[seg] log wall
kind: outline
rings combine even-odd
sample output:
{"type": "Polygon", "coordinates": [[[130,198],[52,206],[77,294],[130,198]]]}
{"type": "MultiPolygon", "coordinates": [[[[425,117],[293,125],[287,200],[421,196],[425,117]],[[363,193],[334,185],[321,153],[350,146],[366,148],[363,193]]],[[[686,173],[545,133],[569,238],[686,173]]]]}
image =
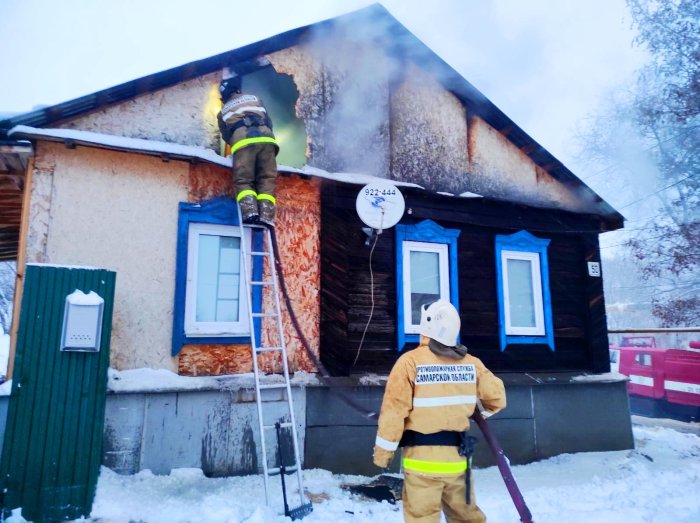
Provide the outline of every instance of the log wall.
{"type": "MultiPolygon", "coordinates": [[[[608,371],[606,323],[602,279],[587,276],[587,261],[600,261],[596,230],[600,225],[596,217],[480,199],[460,199],[435,196],[418,190],[402,189],[407,203],[407,211],[401,223],[414,223],[430,218],[445,227],[462,231],[458,240],[458,268],[462,342],[492,370],[503,372],[544,371],[608,371]],[[510,345],[501,353],[499,341],[498,312],[494,236],[512,234],[522,229],[551,240],[548,250],[555,344],[553,353],[544,345],[510,345]]],[[[390,229],[380,235],[372,255],[372,276],[369,269],[370,246],[354,209],[355,188],[326,184],[322,193],[321,269],[321,353],[323,362],[335,373],[388,372],[400,353],[397,347],[397,285],[394,230],[390,229]],[[367,325],[373,299],[375,303],[371,321],[367,325]],[[357,350],[367,326],[359,356],[357,350]]]]}

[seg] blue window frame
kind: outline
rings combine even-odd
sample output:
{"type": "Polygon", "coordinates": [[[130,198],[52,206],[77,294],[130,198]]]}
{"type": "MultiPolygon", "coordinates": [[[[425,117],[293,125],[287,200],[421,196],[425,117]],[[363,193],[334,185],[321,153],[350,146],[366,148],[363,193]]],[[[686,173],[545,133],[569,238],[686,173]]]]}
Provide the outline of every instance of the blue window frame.
{"type": "Polygon", "coordinates": [[[408,225],[399,223],[396,227],[396,244],[395,248],[397,264],[396,276],[397,284],[397,336],[398,350],[402,351],[407,343],[415,343],[419,342],[420,306],[438,299],[448,300],[459,310],[457,255],[457,240],[461,231],[453,229],[447,229],[430,220],[425,220],[419,223],[408,225]]]}
{"type": "MultiPolygon", "coordinates": [[[[175,296],[173,320],[172,355],[177,355],[185,344],[229,344],[250,343],[250,333],[245,286],[242,278],[241,241],[250,241],[250,234],[241,239],[236,204],[231,198],[221,197],[198,204],[179,203],[175,296]]],[[[259,310],[262,302],[262,289],[257,287],[253,291],[252,300],[253,310],[259,310]]],[[[261,280],[262,262],[256,259],[252,265],[253,279],[261,280]]],[[[254,323],[256,339],[260,339],[261,320],[256,319],[254,323]]],[[[260,250],[261,235],[254,235],[255,250],[260,250]]]]}
{"type": "Polygon", "coordinates": [[[550,240],[538,238],[523,230],[511,235],[497,235],[495,239],[496,273],[498,300],[500,348],[503,352],[509,344],[545,344],[554,352],[554,341],[547,250],[550,240]]]}

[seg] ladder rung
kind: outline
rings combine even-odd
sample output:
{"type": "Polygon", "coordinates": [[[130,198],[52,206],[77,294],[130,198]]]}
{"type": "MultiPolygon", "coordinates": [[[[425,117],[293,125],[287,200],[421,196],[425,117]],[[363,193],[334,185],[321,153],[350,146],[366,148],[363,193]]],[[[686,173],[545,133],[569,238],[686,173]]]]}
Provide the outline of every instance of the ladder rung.
{"type": "Polygon", "coordinates": [[[259,347],[254,350],[258,353],[269,352],[275,351],[279,351],[283,350],[283,347],[259,347]]]}
{"type": "Polygon", "coordinates": [[[272,281],[251,281],[250,284],[253,285],[257,285],[268,286],[273,285],[274,282],[272,281]]]}
{"type": "Polygon", "coordinates": [[[263,318],[266,317],[276,317],[279,315],[276,313],[252,313],[252,316],[255,317],[263,318]]]}
{"type": "MultiPolygon", "coordinates": [[[[268,468],[268,473],[267,471],[268,476],[272,476],[279,475],[281,471],[282,470],[278,467],[273,467],[275,468],[268,468]]],[[[297,471],[297,467],[298,466],[294,465],[289,467],[285,467],[285,474],[289,474],[297,471]]]]}
{"type": "MultiPolygon", "coordinates": [[[[290,428],[292,427],[292,423],[290,422],[283,422],[285,423],[280,423],[280,428],[290,428]]],[[[276,425],[264,425],[264,429],[276,429],[276,425]]]]}
{"type": "Polygon", "coordinates": [[[249,254],[252,256],[269,256],[272,254],[268,251],[251,251],[249,254]]]}
{"type": "Polygon", "coordinates": [[[288,384],[284,383],[272,383],[270,384],[260,384],[259,387],[261,389],[269,389],[282,388],[286,388],[288,384]]]}

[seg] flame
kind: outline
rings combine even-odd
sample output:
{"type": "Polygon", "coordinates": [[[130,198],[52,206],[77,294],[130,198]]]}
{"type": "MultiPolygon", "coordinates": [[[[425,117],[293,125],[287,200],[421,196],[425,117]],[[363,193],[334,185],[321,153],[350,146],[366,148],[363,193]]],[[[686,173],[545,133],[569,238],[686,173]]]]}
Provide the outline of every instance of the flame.
{"type": "Polygon", "coordinates": [[[204,105],[204,115],[205,119],[214,118],[214,120],[221,109],[222,105],[221,100],[219,96],[219,91],[217,85],[212,85],[212,86],[208,93],[206,101],[204,105]]]}

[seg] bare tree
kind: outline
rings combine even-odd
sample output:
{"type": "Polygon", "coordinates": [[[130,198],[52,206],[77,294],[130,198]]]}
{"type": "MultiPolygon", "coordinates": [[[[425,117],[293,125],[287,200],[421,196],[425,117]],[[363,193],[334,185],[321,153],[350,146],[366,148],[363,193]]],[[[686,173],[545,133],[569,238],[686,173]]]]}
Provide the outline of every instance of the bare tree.
{"type": "Polygon", "coordinates": [[[587,137],[586,153],[595,159],[615,165],[615,174],[629,186],[640,180],[645,169],[653,170],[655,183],[645,187],[627,203],[617,208],[625,214],[638,206],[654,204],[653,216],[631,229],[637,231],[627,245],[640,267],[643,280],[658,284],[659,291],[652,297],[652,311],[664,326],[697,325],[700,321],[700,40],[700,3],[696,0],[627,0],[637,34],[635,43],[646,48],[651,59],[639,72],[632,92],[619,93],[604,115],[596,117],[587,137]]]}

